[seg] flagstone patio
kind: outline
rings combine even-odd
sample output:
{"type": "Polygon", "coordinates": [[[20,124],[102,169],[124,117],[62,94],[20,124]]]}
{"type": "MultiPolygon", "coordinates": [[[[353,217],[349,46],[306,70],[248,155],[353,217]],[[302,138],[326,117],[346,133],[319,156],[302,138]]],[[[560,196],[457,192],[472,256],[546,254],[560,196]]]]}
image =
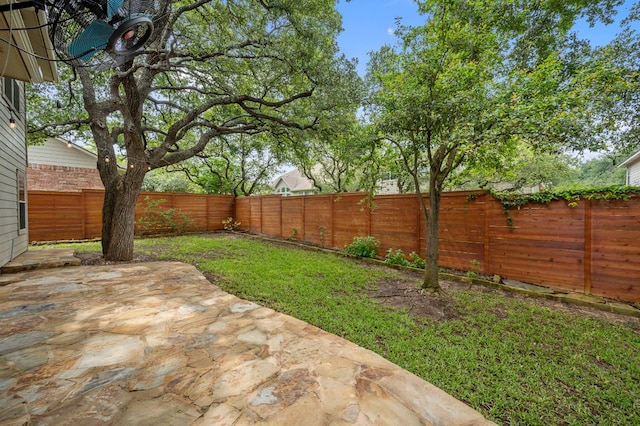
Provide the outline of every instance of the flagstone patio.
{"type": "MultiPolygon", "coordinates": [[[[194,267],[174,261],[100,266],[78,266],[0,274],[0,425],[246,425],[255,424],[292,425],[493,425],[476,411],[437,388],[374,353],[302,321],[230,295],[206,280],[194,267]]],[[[32,251],[50,261],[69,252],[32,251]]]]}

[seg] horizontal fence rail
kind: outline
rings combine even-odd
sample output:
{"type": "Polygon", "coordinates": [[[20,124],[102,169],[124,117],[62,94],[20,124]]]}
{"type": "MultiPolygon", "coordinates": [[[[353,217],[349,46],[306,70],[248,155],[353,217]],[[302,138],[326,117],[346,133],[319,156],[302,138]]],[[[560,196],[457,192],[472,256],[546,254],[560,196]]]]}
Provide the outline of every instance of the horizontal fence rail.
{"type": "MultiPolygon", "coordinates": [[[[575,208],[564,201],[555,201],[548,204],[531,203],[508,212],[509,220],[501,203],[488,194],[473,192],[451,192],[442,195],[439,239],[441,266],[469,271],[537,284],[560,290],[575,291],[633,302],[640,301],[640,199],[620,200],[580,200],[575,208]]],[[[235,208],[235,219],[241,223],[240,230],[285,238],[293,238],[329,247],[342,248],[357,236],[372,236],[380,241],[379,255],[384,256],[388,249],[402,249],[406,255],[413,251],[424,258],[426,249],[426,225],[415,194],[377,196],[370,207],[363,193],[294,197],[269,196],[237,198],[235,208]]]]}
{"type": "MultiPolygon", "coordinates": [[[[440,232],[440,266],[464,270],[542,285],[559,290],[576,291],[632,302],[640,302],[640,198],[625,200],[582,200],[570,207],[565,201],[555,201],[548,204],[531,203],[508,212],[509,222],[501,203],[488,194],[475,192],[452,192],[443,194],[441,205],[440,232]]],[[[241,224],[238,229],[255,233],[304,241],[328,247],[342,248],[357,236],[373,236],[381,242],[378,254],[384,256],[388,249],[401,249],[406,255],[414,251],[424,258],[426,247],[426,227],[416,194],[386,195],[376,196],[372,203],[365,202],[365,194],[357,193],[292,197],[270,196],[236,198],[232,196],[166,193],[142,193],[137,201],[136,218],[141,219],[148,200],[164,200],[157,208],[174,209],[189,216],[187,231],[209,231],[223,229],[222,221],[232,217],[241,224]]],[[[97,190],[84,190],[76,193],[40,191],[30,191],[28,197],[30,241],[76,240],[101,237],[101,214],[104,192],[97,190]]]]}

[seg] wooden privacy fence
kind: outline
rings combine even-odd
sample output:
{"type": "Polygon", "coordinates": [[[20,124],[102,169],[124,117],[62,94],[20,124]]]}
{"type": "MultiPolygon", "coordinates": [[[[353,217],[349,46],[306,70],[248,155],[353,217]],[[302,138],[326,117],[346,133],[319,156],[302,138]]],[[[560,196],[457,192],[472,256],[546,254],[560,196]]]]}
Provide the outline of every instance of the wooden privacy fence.
{"type": "MultiPolygon", "coordinates": [[[[31,242],[40,241],[75,240],[97,238],[101,236],[104,191],[98,190],[83,190],[79,192],[28,191],[28,206],[29,238],[31,242]]],[[[223,229],[222,221],[234,215],[234,197],[229,195],[213,195],[170,193],[150,193],[142,192],[139,197],[136,209],[136,219],[140,218],[146,205],[145,198],[152,200],[165,200],[160,205],[164,208],[174,208],[189,216],[190,222],[187,231],[207,231],[223,229]]]]}
{"type": "MultiPolygon", "coordinates": [[[[455,192],[443,194],[441,206],[440,243],[440,265],[447,267],[473,271],[546,286],[557,289],[575,291],[628,301],[640,301],[640,198],[633,198],[627,201],[581,200],[576,207],[569,207],[564,200],[545,204],[529,204],[509,213],[512,218],[512,227],[508,222],[501,203],[488,194],[469,192],[455,192]]],[[[138,199],[137,218],[144,211],[146,197],[152,200],[164,199],[163,207],[177,209],[188,215],[191,221],[188,231],[209,231],[223,228],[222,221],[230,217],[241,222],[240,230],[286,238],[293,238],[340,249],[356,236],[373,236],[382,242],[378,255],[384,255],[388,248],[401,249],[407,254],[414,251],[424,258],[426,249],[425,225],[417,198],[414,194],[376,196],[373,209],[363,202],[364,194],[344,194],[295,197],[270,196],[237,198],[230,196],[168,193],[142,193],[138,199]]],[[[31,242],[96,238],[101,236],[101,213],[104,191],[85,190],[72,193],[64,192],[30,191],[28,195],[29,234],[31,242]]]]}
{"type": "MultiPolygon", "coordinates": [[[[473,271],[546,286],[557,289],[575,291],[628,301],[640,301],[640,198],[634,198],[625,201],[599,200],[581,200],[575,208],[563,201],[541,204],[533,203],[509,212],[512,219],[510,226],[501,203],[488,194],[468,192],[444,193],[442,197],[440,227],[440,266],[473,271]]],[[[286,238],[293,238],[340,249],[352,241],[354,236],[373,236],[381,242],[378,254],[383,256],[388,248],[401,249],[407,254],[413,251],[425,257],[425,222],[416,196],[411,194],[376,196],[373,210],[362,202],[364,195],[359,193],[297,197],[265,196],[235,199],[235,219],[241,222],[240,230],[286,238]]]]}

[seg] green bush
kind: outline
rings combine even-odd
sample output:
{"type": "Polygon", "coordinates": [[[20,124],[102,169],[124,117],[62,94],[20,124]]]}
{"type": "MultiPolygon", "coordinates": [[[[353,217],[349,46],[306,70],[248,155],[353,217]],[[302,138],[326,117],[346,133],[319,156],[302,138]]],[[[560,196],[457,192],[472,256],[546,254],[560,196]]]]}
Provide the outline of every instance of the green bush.
{"type": "Polygon", "coordinates": [[[420,257],[420,255],[415,252],[411,252],[409,255],[410,260],[409,261],[411,266],[415,268],[422,269],[424,269],[426,265],[425,260],[420,257]]]}
{"type": "Polygon", "coordinates": [[[384,263],[405,266],[411,266],[410,262],[405,258],[404,252],[400,249],[395,250],[395,252],[392,248],[388,248],[384,263]]]}
{"type": "Polygon", "coordinates": [[[161,205],[167,201],[164,199],[152,200],[148,197],[145,197],[142,215],[135,222],[137,235],[146,235],[160,233],[171,233],[179,235],[184,234],[192,226],[193,222],[190,216],[178,209],[165,207],[161,205]]]}
{"type": "Polygon", "coordinates": [[[352,243],[346,245],[344,251],[345,253],[361,257],[374,258],[376,257],[377,249],[379,246],[379,241],[373,237],[369,236],[367,237],[354,237],[352,243]]]}
{"type": "Polygon", "coordinates": [[[411,252],[409,255],[409,260],[406,259],[404,253],[401,249],[393,250],[391,247],[389,250],[388,248],[385,262],[388,264],[394,264],[411,267],[419,269],[425,269],[425,261],[415,252],[411,252]]]}
{"type": "Polygon", "coordinates": [[[225,230],[231,231],[235,231],[241,224],[241,222],[237,221],[232,217],[228,217],[228,218],[222,221],[223,226],[225,230]]]}

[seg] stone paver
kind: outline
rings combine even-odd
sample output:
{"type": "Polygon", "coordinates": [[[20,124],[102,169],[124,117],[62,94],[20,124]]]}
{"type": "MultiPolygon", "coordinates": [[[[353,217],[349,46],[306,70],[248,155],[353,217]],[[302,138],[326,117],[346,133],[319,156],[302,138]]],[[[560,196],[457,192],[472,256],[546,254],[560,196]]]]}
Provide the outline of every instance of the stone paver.
{"type": "Polygon", "coordinates": [[[57,268],[0,276],[0,425],[254,425],[490,425],[479,413],[439,389],[366,349],[298,320],[228,294],[207,281],[193,266],[174,262],[57,268]]]}
{"type": "Polygon", "coordinates": [[[78,266],[82,263],[79,258],[74,256],[74,249],[47,249],[45,250],[29,250],[11,261],[0,267],[0,273],[5,274],[11,274],[28,270],[39,269],[56,268],[66,266],[78,266]]]}

